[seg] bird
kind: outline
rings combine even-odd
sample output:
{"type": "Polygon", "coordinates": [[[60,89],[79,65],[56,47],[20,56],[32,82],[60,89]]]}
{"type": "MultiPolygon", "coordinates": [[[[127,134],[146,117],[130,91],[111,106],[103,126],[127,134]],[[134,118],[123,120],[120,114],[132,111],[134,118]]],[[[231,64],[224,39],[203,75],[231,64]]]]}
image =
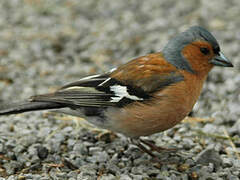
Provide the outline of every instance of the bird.
{"type": "Polygon", "coordinates": [[[233,64],[224,56],[216,39],[209,31],[200,26],[192,26],[185,31],[177,35],[168,41],[161,51],[136,58],[105,73],[96,75],[88,76],[77,81],[64,86],[52,93],[31,96],[27,100],[10,103],[2,103],[0,106],[0,116],[42,110],[55,110],[58,112],[85,118],[89,122],[98,127],[122,134],[130,138],[132,143],[136,145],[143,151],[154,157],[153,151],[161,152],[164,148],[156,146],[151,142],[147,140],[143,140],[141,136],[147,136],[164,131],[173,127],[184,119],[190,113],[200,94],[204,83],[210,71],[214,66],[229,67],[233,67],[233,64]]]}

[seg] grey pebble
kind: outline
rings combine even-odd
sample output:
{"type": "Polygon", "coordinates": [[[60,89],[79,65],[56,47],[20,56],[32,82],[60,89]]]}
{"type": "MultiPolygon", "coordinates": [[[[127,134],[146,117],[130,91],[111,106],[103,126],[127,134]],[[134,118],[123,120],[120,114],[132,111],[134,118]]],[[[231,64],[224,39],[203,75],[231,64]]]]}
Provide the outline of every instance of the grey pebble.
{"type": "Polygon", "coordinates": [[[88,150],[86,146],[84,144],[80,143],[76,143],[73,147],[73,150],[76,155],[88,155],[88,150]]]}
{"type": "Polygon", "coordinates": [[[4,153],[4,145],[0,140],[0,153],[4,153]]]}
{"type": "Polygon", "coordinates": [[[17,180],[17,177],[13,175],[12,175],[8,177],[7,180],[17,180]]]}
{"type": "Polygon", "coordinates": [[[232,134],[236,134],[240,135],[240,119],[237,121],[236,121],[234,125],[229,129],[229,133],[232,134]]]}
{"type": "Polygon", "coordinates": [[[204,132],[207,133],[212,134],[216,132],[217,128],[214,124],[208,123],[202,128],[203,133],[204,132]]]}
{"type": "Polygon", "coordinates": [[[237,170],[233,171],[232,170],[232,174],[239,177],[240,176],[240,172],[238,168],[237,170]]]}
{"type": "Polygon", "coordinates": [[[15,146],[16,147],[12,150],[17,154],[18,154],[22,152],[26,149],[25,147],[21,145],[19,145],[15,146]]]}
{"type": "Polygon", "coordinates": [[[121,175],[119,179],[120,180],[132,180],[132,179],[129,175],[123,174],[125,175],[121,175]]]}
{"type": "Polygon", "coordinates": [[[9,164],[5,164],[2,166],[6,169],[6,173],[9,175],[13,174],[19,170],[23,167],[23,164],[19,162],[15,161],[10,161],[10,163],[9,164]]]}
{"type": "Polygon", "coordinates": [[[115,180],[117,178],[115,177],[111,174],[107,174],[109,175],[104,175],[100,177],[100,180],[115,180]]]}
{"type": "Polygon", "coordinates": [[[72,149],[74,145],[76,142],[77,141],[73,139],[69,139],[67,140],[68,148],[72,149]]]}
{"type": "Polygon", "coordinates": [[[188,180],[188,175],[186,174],[181,174],[181,179],[184,180],[188,180]]]}
{"type": "Polygon", "coordinates": [[[239,177],[238,177],[234,175],[230,175],[226,178],[228,178],[228,180],[239,180],[239,177]]]}
{"type": "MultiPolygon", "coordinates": [[[[64,172],[56,172],[58,173],[54,173],[54,175],[58,178],[66,178],[67,176],[68,175],[64,172]]],[[[53,173],[51,174],[53,175],[53,173]]]]}
{"type": "Polygon", "coordinates": [[[101,147],[90,147],[89,149],[89,153],[92,154],[97,154],[103,150],[101,147]]]}
{"type": "Polygon", "coordinates": [[[186,162],[186,164],[190,165],[188,166],[193,166],[195,163],[193,159],[187,159],[186,162]]]}
{"type": "Polygon", "coordinates": [[[239,168],[240,168],[240,159],[234,159],[233,161],[234,167],[239,168]]]}
{"type": "Polygon", "coordinates": [[[99,163],[104,162],[105,162],[109,159],[109,155],[104,151],[100,152],[97,152],[92,156],[87,157],[87,161],[88,159],[89,161],[94,163],[99,162],[99,163]]]}
{"type": "Polygon", "coordinates": [[[147,175],[143,176],[144,175],[140,175],[130,174],[133,179],[136,180],[144,180],[142,179],[147,178],[147,175]]]}
{"type": "Polygon", "coordinates": [[[216,168],[219,168],[222,163],[222,160],[218,152],[217,152],[213,149],[206,149],[204,150],[196,156],[196,163],[198,164],[209,165],[209,163],[213,163],[216,168]]]}
{"type": "Polygon", "coordinates": [[[67,180],[76,180],[76,178],[72,177],[67,180]]]}
{"type": "Polygon", "coordinates": [[[32,179],[37,180],[41,179],[41,176],[37,174],[24,174],[24,177],[27,179],[32,179]]]}
{"type": "Polygon", "coordinates": [[[223,167],[231,167],[233,164],[232,160],[228,158],[223,158],[222,161],[223,159],[222,163],[223,167]]]}
{"type": "Polygon", "coordinates": [[[194,145],[194,143],[192,139],[190,138],[185,138],[181,141],[184,141],[182,142],[183,144],[183,148],[187,150],[191,149],[194,145]]]}

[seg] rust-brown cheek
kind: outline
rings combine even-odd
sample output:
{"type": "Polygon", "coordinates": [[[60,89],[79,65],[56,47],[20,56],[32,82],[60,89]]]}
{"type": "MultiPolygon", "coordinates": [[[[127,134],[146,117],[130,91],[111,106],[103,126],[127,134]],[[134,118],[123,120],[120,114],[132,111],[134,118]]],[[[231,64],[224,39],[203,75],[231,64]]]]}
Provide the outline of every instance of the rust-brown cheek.
{"type": "Polygon", "coordinates": [[[182,51],[182,55],[183,55],[185,59],[187,59],[192,68],[196,73],[205,75],[206,74],[212,69],[213,65],[209,63],[209,61],[214,55],[211,50],[209,56],[201,53],[200,48],[201,47],[209,47],[207,48],[211,49],[211,46],[207,43],[201,41],[197,41],[184,47],[182,51]]]}

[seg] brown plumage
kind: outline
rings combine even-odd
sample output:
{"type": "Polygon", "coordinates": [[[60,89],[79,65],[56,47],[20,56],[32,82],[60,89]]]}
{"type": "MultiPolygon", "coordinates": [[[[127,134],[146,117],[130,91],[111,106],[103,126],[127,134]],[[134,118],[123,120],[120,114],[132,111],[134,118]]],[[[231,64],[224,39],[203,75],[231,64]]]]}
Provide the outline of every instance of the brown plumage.
{"type": "Polygon", "coordinates": [[[105,74],[92,76],[81,79],[77,82],[71,83],[63,87],[54,93],[34,96],[24,102],[0,105],[0,115],[13,114],[37,110],[52,109],[56,109],[63,113],[86,117],[87,120],[97,126],[121,133],[134,139],[133,142],[138,145],[141,149],[153,156],[152,152],[145,147],[147,146],[154,150],[159,151],[162,149],[142,140],[135,140],[139,137],[161,132],[174,126],[187,116],[192,109],[198,98],[202,89],[203,84],[209,72],[214,66],[233,67],[230,61],[221,53],[219,45],[214,36],[202,27],[194,26],[170,40],[161,52],[146,55],[135,59],[105,74]]]}

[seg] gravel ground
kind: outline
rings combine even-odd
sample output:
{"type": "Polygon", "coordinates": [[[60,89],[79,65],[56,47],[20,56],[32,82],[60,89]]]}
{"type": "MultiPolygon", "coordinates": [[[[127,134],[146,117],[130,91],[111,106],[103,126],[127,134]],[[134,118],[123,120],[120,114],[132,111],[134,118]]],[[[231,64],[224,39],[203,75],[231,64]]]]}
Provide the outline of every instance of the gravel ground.
{"type": "Polygon", "coordinates": [[[90,126],[80,119],[43,112],[28,113],[14,116],[0,117],[0,176],[7,179],[68,179],[129,180],[134,179],[138,180],[161,179],[167,180],[174,179],[199,179],[218,180],[225,179],[234,180],[240,178],[240,113],[239,109],[240,103],[240,63],[239,58],[240,42],[240,0],[204,0],[200,1],[184,0],[180,1],[168,0],[124,0],[120,1],[98,0],[1,0],[0,5],[0,101],[12,101],[26,98],[31,95],[53,91],[60,86],[90,74],[101,73],[133,58],[151,52],[159,51],[171,37],[192,25],[201,25],[207,27],[217,38],[225,54],[234,64],[236,68],[216,68],[211,72],[202,94],[193,111],[193,116],[202,118],[184,122],[165,132],[157,134],[147,138],[155,141],[157,145],[168,147],[174,146],[180,149],[177,153],[163,153],[158,155],[163,165],[153,161],[150,157],[128,142],[126,137],[97,129],[90,126]]]}

